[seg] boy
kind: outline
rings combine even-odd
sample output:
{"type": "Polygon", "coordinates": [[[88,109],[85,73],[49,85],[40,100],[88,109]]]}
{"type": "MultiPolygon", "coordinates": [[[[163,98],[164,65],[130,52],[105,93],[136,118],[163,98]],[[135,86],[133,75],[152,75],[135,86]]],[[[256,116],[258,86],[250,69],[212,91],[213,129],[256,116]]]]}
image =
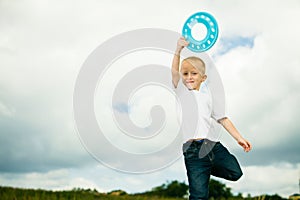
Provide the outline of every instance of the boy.
{"type": "MultiPolygon", "coordinates": [[[[211,175],[233,181],[237,180],[242,176],[242,172],[238,162],[234,156],[215,138],[209,134],[210,120],[212,118],[222,125],[227,131],[243,148],[245,152],[249,152],[252,147],[251,143],[244,139],[229,119],[229,118],[215,110],[213,106],[208,92],[202,92],[206,89],[201,84],[205,81],[207,77],[205,74],[205,64],[199,57],[189,57],[183,60],[179,72],[180,54],[182,49],[188,45],[188,42],[182,37],[178,39],[176,51],[172,63],[172,80],[175,91],[179,96],[182,91],[182,88],[185,88],[186,92],[193,92],[197,101],[198,111],[198,127],[196,132],[192,138],[187,138],[187,142],[183,144],[184,158],[188,178],[189,186],[190,200],[199,199],[208,199],[208,188],[210,175],[211,175]],[[182,82],[184,86],[181,86],[182,82]]],[[[183,127],[183,135],[187,134],[183,127]]]]}

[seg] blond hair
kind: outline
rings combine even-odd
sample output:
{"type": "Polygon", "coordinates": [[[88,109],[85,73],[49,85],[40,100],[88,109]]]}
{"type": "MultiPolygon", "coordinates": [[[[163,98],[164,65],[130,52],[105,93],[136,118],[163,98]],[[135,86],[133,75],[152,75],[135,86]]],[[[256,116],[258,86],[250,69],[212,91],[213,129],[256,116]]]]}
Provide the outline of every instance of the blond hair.
{"type": "Polygon", "coordinates": [[[188,57],[183,60],[182,63],[184,62],[188,62],[197,69],[204,75],[206,70],[205,67],[206,69],[204,61],[198,57],[194,56],[190,56],[192,57],[188,57]]]}

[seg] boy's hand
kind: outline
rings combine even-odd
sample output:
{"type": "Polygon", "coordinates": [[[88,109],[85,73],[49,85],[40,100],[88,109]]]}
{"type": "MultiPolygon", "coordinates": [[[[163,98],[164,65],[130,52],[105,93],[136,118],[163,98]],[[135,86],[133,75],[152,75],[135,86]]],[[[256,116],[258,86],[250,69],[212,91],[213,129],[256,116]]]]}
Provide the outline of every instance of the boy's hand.
{"type": "Polygon", "coordinates": [[[243,138],[242,138],[238,140],[238,144],[243,147],[243,148],[245,152],[249,152],[252,148],[252,146],[250,142],[243,138]]]}
{"type": "Polygon", "coordinates": [[[180,54],[181,50],[185,47],[189,45],[189,42],[186,41],[184,37],[181,36],[178,40],[177,43],[176,54],[180,54]]]}

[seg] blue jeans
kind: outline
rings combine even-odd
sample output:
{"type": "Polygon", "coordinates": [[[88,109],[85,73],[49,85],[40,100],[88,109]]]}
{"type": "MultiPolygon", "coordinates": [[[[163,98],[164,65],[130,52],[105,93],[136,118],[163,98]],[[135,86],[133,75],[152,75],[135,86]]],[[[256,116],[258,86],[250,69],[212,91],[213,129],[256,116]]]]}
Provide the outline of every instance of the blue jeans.
{"type": "Polygon", "coordinates": [[[190,200],[200,199],[207,200],[208,198],[208,190],[210,175],[211,175],[233,181],[238,180],[242,176],[242,172],[239,164],[236,158],[219,142],[213,142],[209,140],[203,139],[205,140],[188,142],[183,145],[183,150],[184,158],[187,174],[189,185],[190,200]]]}

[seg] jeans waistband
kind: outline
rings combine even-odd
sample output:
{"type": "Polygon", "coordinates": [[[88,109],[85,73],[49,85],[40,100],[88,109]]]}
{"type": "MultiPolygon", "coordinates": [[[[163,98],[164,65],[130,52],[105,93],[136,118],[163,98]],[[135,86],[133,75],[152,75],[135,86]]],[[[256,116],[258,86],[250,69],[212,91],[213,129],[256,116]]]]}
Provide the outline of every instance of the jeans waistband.
{"type": "Polygon", "coordinates": [[[208,139],[202,139],[200,140],[190,140],[183,144],[183,149],[184,151],[191,146],[193,146],[197,148],[200,148],[204,143],[205,145],[206,146],[212,146],[212,147],[216,144],[221,143],[219,142],[212,141],[208,139]]]}

